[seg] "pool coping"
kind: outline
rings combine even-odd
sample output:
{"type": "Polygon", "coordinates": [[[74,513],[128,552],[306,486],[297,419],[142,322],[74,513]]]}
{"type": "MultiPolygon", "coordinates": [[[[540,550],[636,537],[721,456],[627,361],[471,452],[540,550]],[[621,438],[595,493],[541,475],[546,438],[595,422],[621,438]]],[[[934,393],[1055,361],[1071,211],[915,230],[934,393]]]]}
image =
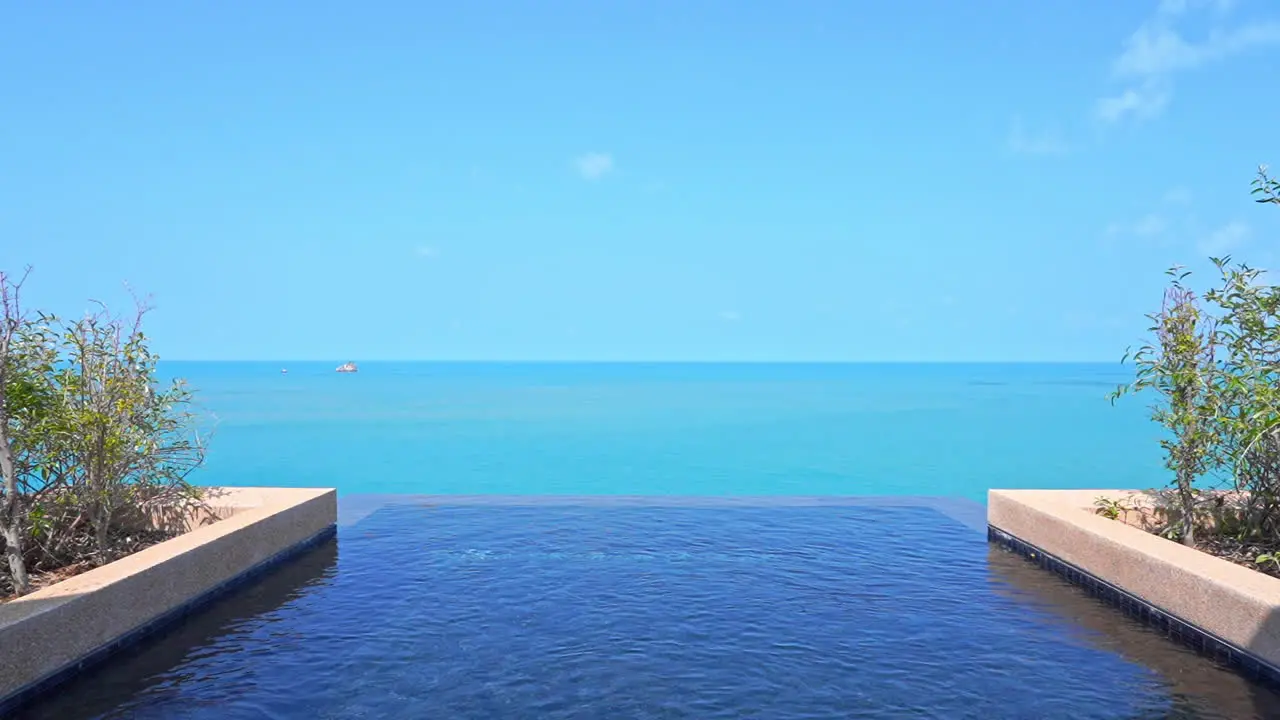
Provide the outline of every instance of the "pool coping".
{"type": "Polygon", "coordinates": [[[0,717],[4,717],[105,661],[114,653],[176,626],[187,617],[305,551],[335,536],[337,520],[337,494],[335,489],[261,488],[216,488],[208,503],[222,519],[195,528],[177,537],[0,605],[0,717]]]}
{"type": "Polygon", "coordinates": [[[1095,502],[1100,496],[1139,504],[1149,501],[1149,493],[1132,490],[1028,490],[990,489],[988,496],[988,540],[1023,556],[1195,650],[1249,676],[1280,687],[1280,580],[1095,513],[1095,502]]]}

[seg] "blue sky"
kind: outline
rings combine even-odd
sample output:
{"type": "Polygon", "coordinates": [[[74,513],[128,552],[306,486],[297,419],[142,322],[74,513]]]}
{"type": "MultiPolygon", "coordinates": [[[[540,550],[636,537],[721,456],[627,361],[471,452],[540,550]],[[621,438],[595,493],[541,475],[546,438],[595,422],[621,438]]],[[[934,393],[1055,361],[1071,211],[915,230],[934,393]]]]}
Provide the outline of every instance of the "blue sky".
{"type": "Polygon", "coordinates": [[[1158,2],[746,1],[498,2],[14,3],[0,30],[0,268],[34,265],[27,302],[64,313],[80,313],[89,297],[122,304],[124,282],[155,300],[149,327],[158,351],[171,359],[980,360],[1115,360],[1141,334],[1170,262],[1202,267],[1207,252],[1228,250],[1264,268],[1273,262],[1280,211],[1252,203],[1247,190],[1257,164],[1279,161],[1280,8],[1261,0],[1158,2]]]}

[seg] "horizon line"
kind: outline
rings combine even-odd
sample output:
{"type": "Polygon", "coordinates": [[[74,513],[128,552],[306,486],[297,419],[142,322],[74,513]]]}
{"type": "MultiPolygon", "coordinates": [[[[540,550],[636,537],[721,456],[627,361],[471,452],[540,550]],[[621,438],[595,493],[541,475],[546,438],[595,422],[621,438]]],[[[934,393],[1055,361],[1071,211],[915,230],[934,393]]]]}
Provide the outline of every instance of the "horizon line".
{"type": "Polygon", "coordinates": [[[441,364],[496,365],[500,364],[543,365],[796,365],[1002,365],[1101,364],[1127,365],[1131,363],[1114,360],[1083,359],[1023,360],[996,359],[986,360],[911,360],[904,359],[886,360],[748,360],[654,359],[632,360],[600,359],[374,359],[352,360],[314,359],[223,359],[167,358],[161,357],[159,362],[247,364],[311,364],[352,362],[370,364],[441,364]]]}

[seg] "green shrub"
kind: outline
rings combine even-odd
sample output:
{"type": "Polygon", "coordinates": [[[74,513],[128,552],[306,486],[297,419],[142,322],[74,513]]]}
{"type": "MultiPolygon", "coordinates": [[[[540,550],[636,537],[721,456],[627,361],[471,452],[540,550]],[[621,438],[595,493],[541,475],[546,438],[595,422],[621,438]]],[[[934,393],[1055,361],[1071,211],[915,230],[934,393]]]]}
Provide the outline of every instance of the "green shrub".
{"type": "Polygon", "coordinates": [[[1184,544],[1195,545],[1195,509],[1197,494],[1196,482],[1214,466],[1217,437],[1217,398],[1212,387],[1215,375],[1215,350],[1218,343],[1216,322],[1203,310],[1199,298],[1183,284],[1189,274],[1175,267],[1167,271],[1172,280],[1165,293],[1161,312],[1150,315],[1154,342],[1143,346],[1131,355],[1138,371],[1135,381],[1119,388],[1110,396],[1112,401],[1129,392],[1153,391],[1158,399],[1152,410],[1152,418],[1168,429],[1169,437],[1160,441],[1165,453],[1165,465],[1173,474],[1173,485],[1178,495],[1179,531],[1184,544]]]}
{"type": "Polygon", "coordinates": [[[177,531],[172,522],[201,500],[199,491],[187,482],[188,474],[202,463],[205,452],[195,427],[191,391],[180,381],[162,387],[156,377],[157,358],[150,350],[141,324],[148,308],[140,304],[130,319],[112,315],[104,308],[69,323],[48,315],[23,313],[18,301],[21,284],[0,273],[0,289],[5,299],[0,351],[0,468],[3,474],[3,501],[0,505],[0,536],[8,563],[7,590],[21,594],[30,589],[29,572],[103,564],[146,543],[177,531]]]}
{"type": "MultiPolygon", "coordinates": [[[[1133,354],[1138,376],[1111,395],[1111,401],[1131,391],[1151,390],[1157,398],[1151,416],[1168,431],[1162,442],[1176,495],[1176,533],[1185,544],[1194,545],[1197,522],[1207,516],[1217,530],[1240,539],[1280,543],[1280,287],[1264,284],[1262,271],[1226,258],[1210,258],[1220,273],[1219,284],[1199,298],[1186,286],[1187,273],[1172,269],[1161,312],[1151,315],[1153,340],[1133,354]],[[1198,482],[1217,478],[1224,487],[1240,492],[1239,500],[1227,514],[1219,497],[1210,509],[1200,508],[1198,482]]],[[[1252,187],[1259,203],[1280,205],[1280,182],[1269,177],[1265,167],[1260,169],[1252,187]]]]}

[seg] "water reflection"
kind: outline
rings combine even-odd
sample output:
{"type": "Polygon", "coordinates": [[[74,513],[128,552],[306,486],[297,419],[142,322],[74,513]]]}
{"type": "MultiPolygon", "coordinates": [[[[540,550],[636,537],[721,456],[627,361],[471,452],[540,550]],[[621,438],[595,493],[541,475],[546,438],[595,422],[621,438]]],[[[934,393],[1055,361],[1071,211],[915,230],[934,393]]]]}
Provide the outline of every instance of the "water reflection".
{"type": "Polygon", "coordinates": [[[996,592],[1048,614],[1070,628],[1081,641],[1116,654],[1160,673],[1168,682],[1174,705],[1168,720],[1273,720],[1280,717],[1280,694],[1208,659],[1130,618],[1053,573],[1044,570],[1012,552],[992,545],[988,561],[996,592]]]}
{"type": "MultiPolygon", "coordinates": [[[[112,658],[107,665],[59,690],[54,697],[16,717],[34,720],[131,717],[143,701],[148,711],[166,713],[183,706],[192,715],[218,717],[224,712],[203,703],[188,681],[210,678],[208,674],[193,678],[185,674],[203,654],[238,652],[220,640],[246,631],[257,635],[257,642],[239,645],[247,655],[241,662],[253,663],[252,653],[278,647],[278,643],[303,642],[301,626],[288,631],[272,619],[298,610],[297,603],[314,603],[337,587],[338,542],[330,541],[274,572],[256,584],[198,614],[161,641],[112,658]]],[[[1280,717],[1280,695],[1220,667],[1141,625],[1055,576],[1009,552],[991,546],[987,555],[988,577],[995,593],[1014,601],[1037,619],[1080,643],[1113,654],[1159,674],[1166,683],[1173,707],[1157,716],[1140,715],[1147,720],[1243,720],[1280,717]]],[[[401,664],[395,671],[371,670],[370,680],[402,682],[408,670],[401,664]]],[[[349,583],[371,582],[350,567],[352,558],[362,559],[359,540],[348,547],[349,583]]],[[[254,682],[224,658],[222,682],[254,682]]],[[[315,712],[301,696],[295,713],[315,712]]],[[[380,554],[381,546],[371,541],[365,553],[380,554]]],[[[393,701],[381,697],[379,708],[394,706],[393,701]]],[[[1038,681],[1053,684],[1056,678],[1045,676],[1038,681]]],[[[333,688],[315,688],[315,696],[333,688]]],[[[1080,716],[1088,716],[1090,708],[1081,708],[1080,716]]],[[[356,563],[356,567],[372,567],[372,563],[356,563]]],[[[350,692],[362,694],[358,684],[350,692]]],[[[1100,703],[1098,695],[1086,701],[1100,703]]]]}
{"type": "Polygon", "coordinates": [[[306,594],[309,589],[332,578],[337,566],[338,542],[332,539],[275,569],[258,581],[192,616],[154,642],[111,656],[104,665],[78,677],[54,692],[52,696],[18,713],[12,720],[64,720],[68,718],[105,718],[128,717],[128,711],[121,709],[126,700],[144,695],[159,696],[179,693],[185,677],[173,671],[211,644],[214,639],[227,635],[244,624],[261,620],[262,616],[277,612],[306,594]]]}

